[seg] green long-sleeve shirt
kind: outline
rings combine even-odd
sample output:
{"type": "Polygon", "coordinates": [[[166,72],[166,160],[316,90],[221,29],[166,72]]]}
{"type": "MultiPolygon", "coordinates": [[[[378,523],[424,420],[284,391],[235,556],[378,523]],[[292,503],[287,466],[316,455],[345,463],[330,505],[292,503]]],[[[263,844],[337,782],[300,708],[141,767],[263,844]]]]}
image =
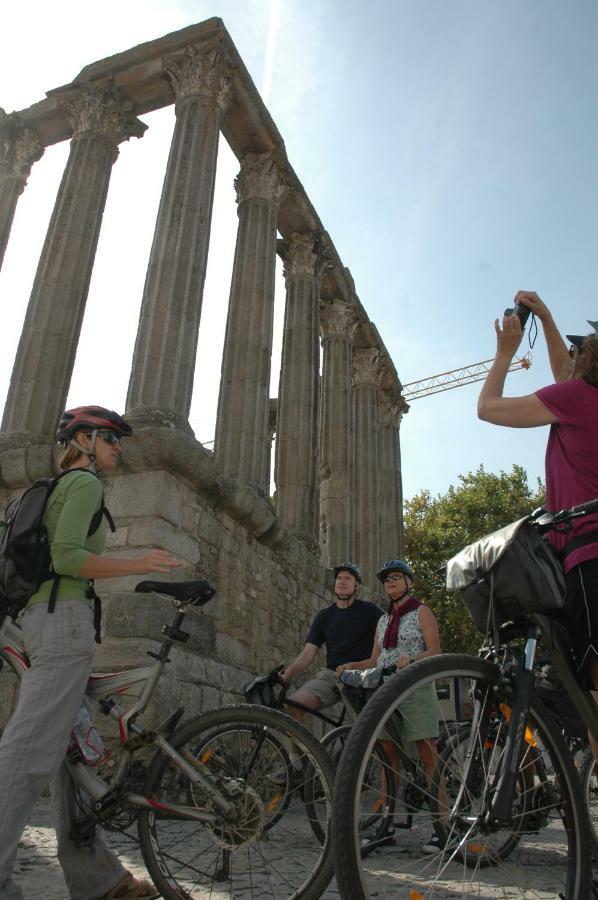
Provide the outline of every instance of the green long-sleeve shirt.
{"type": "MultiPolygon", "coordinates": [[[[54,488],[47,503],[43,518],[48,533],[53,571],[60,576],[57,599],[83,599],[92,606],[92,601],[85,597],[89,581],[78,576],[90,553],[100,554],[104,551],[106,542],[106,528],[104,518],[92,536],[87,536],[92,517],[101,507],[103,492],[101,482],[92,472],[77,470],[63,477],[54,488]]],[[[53,582],[45,581],[31,598],[27,606],[49,600],[53,582]]]]}

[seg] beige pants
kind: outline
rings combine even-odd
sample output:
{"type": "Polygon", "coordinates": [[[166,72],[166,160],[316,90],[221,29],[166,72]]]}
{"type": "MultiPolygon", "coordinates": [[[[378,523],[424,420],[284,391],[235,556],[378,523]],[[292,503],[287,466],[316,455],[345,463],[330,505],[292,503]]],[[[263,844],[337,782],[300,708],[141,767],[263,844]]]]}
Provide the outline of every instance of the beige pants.
{"type": "Polygon", "coordinates": [[[62,762],[69,740],[71,729],[81,702],[91,670],[94,646],[93,611],[81,600],[59,600],[53,614],[48,613],[46,604],[35,605],[22,616],[21,625],[31,667],[23,677],[17,707],[0,741],[0,900],[23,900],[23,891],[11,878],[19,841],[37,800],[50,784],[54,808],[59,861],[62,867],[71,900],[94,900],[110,890],[124,875],[126,871],[116,856],[98,836],[90,847],[80,848],[69,838],[72,825],[81,816],[71,778],[62,762]]]}

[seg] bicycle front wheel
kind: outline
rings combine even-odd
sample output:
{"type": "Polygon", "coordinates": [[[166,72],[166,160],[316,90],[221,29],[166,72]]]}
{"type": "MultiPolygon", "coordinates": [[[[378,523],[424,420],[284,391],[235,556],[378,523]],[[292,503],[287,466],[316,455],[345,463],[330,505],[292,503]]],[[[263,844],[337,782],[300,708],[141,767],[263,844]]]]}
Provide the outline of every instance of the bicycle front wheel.
{"type": "MultiPolygon", "coordinates": [[[[513,701],[509,683],[493,663],[464,655],[448,654],[421,661],[388,680],[367,704],[350,733],[337,771],[333,817],[334,845],[338,884],[343,900],[363,900],[376,896],[397,900],[481,896],[496,898],[560,898],[587,900],[591,889],[586,816],[578,778],[566,746],[547,712],[539,703],[532,703],[508,821],[496,822],[492,806],[513,701]],[[361,793],[372,748],[389,730],[399,734],[404,750],[410,754],[413,779],[421,786],[419,803],[409,802],[410,827],[395,833],[395,846],[381,848],[372,856],[362,859],[360,835],[361,793]],[[436,728],[431,727],[429,710],[435,710],[436,728]],[[427,713],[421,716],[425,700],[427,713]]],[[[399,790],[398,806],[405,803],[399,790]]]]}
{"type": "Polygon", "coordinates": [[[212,711],[188,722],[176,732],[169,744],[189,761],[192,757],[215,786],[232,788],[236,806],[235,816],[226,818],[217,812],[206,791],[193,782],[173,760],[157,752],[148,774],[146,793],[155,803],[155,809],[140,812],[139,831],[142,852],[149,873],[166,900],[217,898],[291,900],[317,900],[329,882],[333,871],[330,830],[333,773],[327,756],[317,740],[303,727],[281,712],[254,706],[235,706],[212,711]],[[213,813],[212,822],[201,822],[181,817],[167,811],[169,804],[213,813]]]}

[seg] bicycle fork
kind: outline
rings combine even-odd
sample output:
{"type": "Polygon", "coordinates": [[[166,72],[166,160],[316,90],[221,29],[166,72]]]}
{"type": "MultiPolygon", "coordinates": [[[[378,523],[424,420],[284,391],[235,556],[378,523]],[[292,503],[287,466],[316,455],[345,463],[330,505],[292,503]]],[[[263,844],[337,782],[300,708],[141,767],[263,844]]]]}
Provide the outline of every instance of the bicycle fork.
{"type": "Polygon", "coordinates": [[[539,629],[535,627],[528,635],[523,658],[515,660],[514,683],[516,690],[503,752],[501,756],[500,766],[492,803],[490,815],[494,821],[505,822],[510,821],[513,801],[515,796],[517,777],[526,737],[526,730],[535,678],[534,669],[539,633],[539,629]]]}

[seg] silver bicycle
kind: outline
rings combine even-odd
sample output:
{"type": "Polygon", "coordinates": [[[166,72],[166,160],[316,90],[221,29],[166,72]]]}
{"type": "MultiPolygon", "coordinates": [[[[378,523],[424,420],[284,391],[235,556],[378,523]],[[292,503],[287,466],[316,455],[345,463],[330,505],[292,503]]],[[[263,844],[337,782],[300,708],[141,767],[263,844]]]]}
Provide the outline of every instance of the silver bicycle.
{"type": "MultiPolygon", "coordinates": [[[[86,704],[117,721],[120,746],[111,759],[110,775],[104,778],[73,743],[64,759],[79,792],[83,814],[74,837],[82,843],[92,840],[96,825],[111,831],[126,831],[136,824],[143,860],[152,879],[166,900],[199,900],[205,898],[317,900],[333,876],[330,835],[333,772],[325,751],[307,730],[283,713],[259,707],[238,705],[213,710],[181,722],[184,711],[178,708],[156,729],[145,727],[141,718],[151,699],[175,643],[183,643],[190,637],[181,627],[187,612],[205,604],[213,594],[205,581],[171,583],[144,581],[135,590],[171,599],[176,610],[172,623],[162,626],[163,640],[150,665],[116,673],[91,675],[85,696],[86,704]],[[118,702],[124,694],[133,695],[134,703],[126,709],[118,702]]],[[[8,664],[20,680],[29,666],[18,624],[7,618],[0,630],[0,663],[8,664]]]]}

